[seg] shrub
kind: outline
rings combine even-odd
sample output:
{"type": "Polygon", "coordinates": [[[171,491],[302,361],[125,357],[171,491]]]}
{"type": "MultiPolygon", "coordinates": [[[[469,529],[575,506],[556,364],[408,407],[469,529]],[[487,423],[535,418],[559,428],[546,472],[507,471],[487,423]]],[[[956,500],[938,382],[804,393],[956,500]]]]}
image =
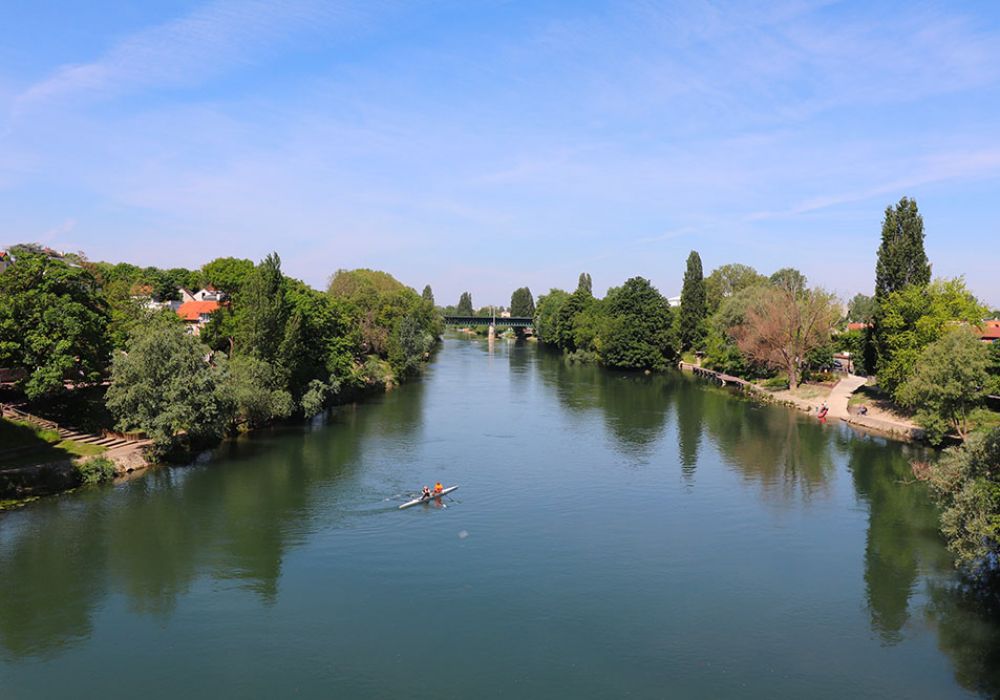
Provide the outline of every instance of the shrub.
{"type": "Polygon", "coordinates": [[[765,389],[772,390],[784,390],[789,388],[789,383],[787,377],[783,376],[776,376],[762,381],[762,385],[765,389]]]}
{"type": "Polygon", "coordinates": [[[116,468],[113,461],[105,457],[95,457],[84,462],[77,464],[76,468],[82,478],[82,483],[87,484],[98,484],[111,481],[116,476],[116,468]]]}

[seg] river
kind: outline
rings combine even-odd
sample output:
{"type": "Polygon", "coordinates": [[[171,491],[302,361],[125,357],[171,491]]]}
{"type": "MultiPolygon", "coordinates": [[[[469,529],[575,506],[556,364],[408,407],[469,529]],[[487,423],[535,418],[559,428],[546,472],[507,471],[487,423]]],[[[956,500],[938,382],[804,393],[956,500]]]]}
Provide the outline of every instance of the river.
{"type": "Polygon", "coordinates": [[[632,697],[940,698],[1000,694],[1000,626],[962,593],[936,528],[936,512],[923,485],[911,483],[909,464],[917,449],[778,407],[762,407],[678,373],[647,377],[572,365],[531,345],[447,338],[424,378],[367,403],[341,408],[307,426],[282,428],[229,443],[193,466],[157,469],[124,484],[52,497],[0,516],[0,693],[4,698],[81,697],[601,698],[632,697]],[[462,487],[441,507],[396,508],[408,492],[437,479],[462,487]]]}

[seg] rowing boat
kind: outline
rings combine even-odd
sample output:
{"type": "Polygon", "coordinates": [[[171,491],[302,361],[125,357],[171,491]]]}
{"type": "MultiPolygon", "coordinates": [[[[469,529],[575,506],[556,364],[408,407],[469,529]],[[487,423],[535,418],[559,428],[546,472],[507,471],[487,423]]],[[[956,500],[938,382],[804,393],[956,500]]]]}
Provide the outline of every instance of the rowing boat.
{"type": "Polygon", "coordinates": [[[406,502],[399,506],[399,509],[405,509],[423,503],[428,503],[432,500],[455,491],[458,487],[457,485],[443,489],[440,493],[432,493],[431,498],[423,498],[419,497],[413,500],[406,502]]]}

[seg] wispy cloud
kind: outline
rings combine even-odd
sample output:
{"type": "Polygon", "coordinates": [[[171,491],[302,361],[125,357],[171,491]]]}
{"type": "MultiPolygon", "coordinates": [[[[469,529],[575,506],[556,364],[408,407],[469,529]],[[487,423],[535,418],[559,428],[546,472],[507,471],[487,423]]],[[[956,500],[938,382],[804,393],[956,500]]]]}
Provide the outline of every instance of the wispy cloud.
{"type": "Polygon", "coordinates": [[[181,18],[139,32],[123,40],[95,61],[61,67],[46,79],[28,88],[15,99],[15,111],[20,112],[40,103],[81,94],[108,94],[143,87],[173,87],[195,85],[206,79],[223,74],[279,47],[293,35],[359,19],[361,13],[356,6],[334,1],[304,0],[273,2],[266,0],[217,0],[181,18]]]}

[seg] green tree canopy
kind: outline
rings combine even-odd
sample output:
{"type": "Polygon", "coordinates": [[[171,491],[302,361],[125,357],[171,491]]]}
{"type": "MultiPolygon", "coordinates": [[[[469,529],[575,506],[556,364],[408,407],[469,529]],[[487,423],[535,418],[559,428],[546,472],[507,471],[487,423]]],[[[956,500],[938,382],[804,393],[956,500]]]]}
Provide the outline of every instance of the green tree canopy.
{"type": "Polygon", "coordinates": [[[924,249],[924,225],[915,200],[903,196],[897,205],[886,208],[882,226],[882,235],[876,265],[875,301],[880,304],[893,293],[912,285],[922,286],[931,282],[931,268],[924,249]]]}
{"type": "Polygon", "coordinates": [[[535,305],[533,297],[528,287],[520,287],[512,293],[510,305],[510,312],[512,317],[533,317],[535,312],[535,305]]]}
{"type": "Polygon", "coordinates": [[[963,445],[946,450],[939,462],[919,471],[919,475],[928,480],[943,505],[941,529],[959,565],[973,573],[992,573],[993,583],[997,583],[995,563],[1000,556],[1000,426],[985,433],[973,436],[963,445]]]}
{"type": "Polygon", "coordinates": [[[221,437],[228,424],[231,410],[223,390],[224,370],[205,361],[209,350],[176,324],[159,323],[139,328],[129,343],[127,353],[116,354],[113,361],[110,386],[106,395],[107,408],[116,418],[119,429],[127,431],[140,430],[147,433],[161,452],[167,451],[180,442],[196,445],[205,444],[221,437]]]}
{"type": "Polygon", "coordinates": [[[769,282],[773,285],[789,292],[794,295],[801,294],[806,290],[807,284],[807,277],[795,268],[783,268],[770,275],[769,282]]]}
{"type": "Polygon", "coordinates": [[[916,410],[916,422],[925,429],[928,440],[933,444],[940,444],[949,428],[963,439],[969,435],[969,419],[972,411],[982,405],[988,392],[990,359],[988,350],[970,328],[961,326],[949,330],[940,338],[922,350],[912,374],[900,385],[897,395],[901,404],[916,410]]]}
{"type": "Polygon", "coordinates": [[[240,293],[248,278],[253,274],[255,266],[251,260],[231,257],[219,257],[202,266],[201,273],[205,284],[210,285],[223,292],[232,295],[236,295],[240,293]]]}
{"type": "Polygon", "coordinates": [[[83,267],[70,266],[61,259],[27,251],[19,251],[16,263],[0,275],[0,367],[23,369],[28,375],[21,385],[30,399],[63,391],[63,381],[92,382],[100,379],[108,364],[110,347],[107,332],[109,317],[107,307],[92,273],[83,267]]]}
{"type": "Polygon", "coordinates": [[[706,292],[701,261],[699,254],[692,250],[688,258],[683,281],[679,319],[679,339],[683,350],[701,349],[705,335],[705,321],[707,314],[706,292]]]}
{"type": "Polygon", "coordinates": [[[706,301],[707,313],[714,314],[719,308],[724,300],[749,287],[766,283],[768,279],[749,266],[741,264],[726,264],[715,269],[705,280],[706,301]]]}
{"type": "Polygon", "coordinates": [[[863,323],[867,323],[871,321],[874,314],[874,298],[858,292],[848,303],[847,320],[850,322],[863,323]]]}
{"type": "Polygon", "coordinates": [[[422,298],[433,306],[435,302],[433,292],[431,287],[428,283],[424,288],[422,292],[422,298]]]}
{"type": "Polygon", "coordinates": [[[608,336],[603,343],[602,360],[607,366],[631,369],[664,369],[673,353],[673,346],[671,310],[666,300],[649,281],[641,277],[635,277],[626,281],[622,287],[611,290],[605,300],[609,318],[608,336]]]}
{"type": "Polygon", "coordinates": [[[589,273],[584,272],[579,275],[577,291],[580,291],[588,295],[593,295],[592,286],[592,279],[589,273]]]}
{"type": "Polygon", "coordinates": [[[460,297],[456,310],[457,315],[462,316],[472,316],[475,314],[473,306],[471,293],[467,292],[463,292],[460,297]]]}
{"type": "Polygon", "coordinates": [[[541,342],[552,345],[557,345],[558,337],[558,320],[562,306],[570,296],[568,292],[558,289],[551,289],[548,294],[541,295],[538,300],[534,317],[534,324],[535,332],[541,342]]]}
{"type": "Polygon", "coordinates": [[[911,285],[889,295],[878,311],[881,316],[879,327],[883,340],[883,351],[879,354],[876,368],[879,386],[899,402],[900,398],[896,393],[901,385],[914,371],[920,354],[925,347],[942,337],[948,328],[958,322],[977,324],[983,317],[985,309],[967,289],[962,278],[947,280],[937,280],[926,286],[911,285]]]}

